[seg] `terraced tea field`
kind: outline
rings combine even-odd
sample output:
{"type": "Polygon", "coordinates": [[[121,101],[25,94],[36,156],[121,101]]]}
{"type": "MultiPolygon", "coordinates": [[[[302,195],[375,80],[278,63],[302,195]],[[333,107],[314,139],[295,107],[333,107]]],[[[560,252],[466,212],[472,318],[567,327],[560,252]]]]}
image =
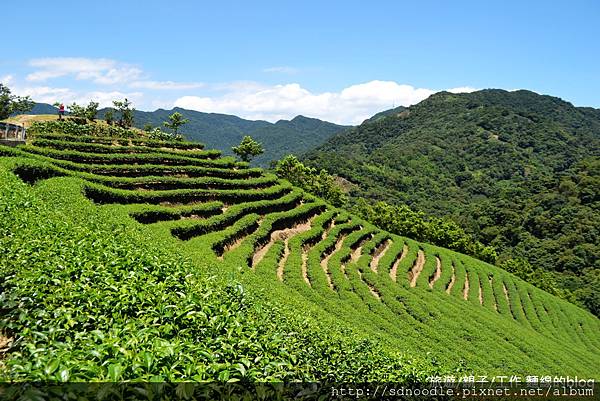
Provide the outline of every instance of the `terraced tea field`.
{"type": "Polygon", "coordinates": [[[200,268],[220,277],[234,276],[241,281],[249,292],[279,305],[281,313],[328,322],[328,329],[342,333],[346,330],[382,344],[384,349],[426,359],[448,372],[470,372],[476,374],[577,375],[599,378],[600,354],[600,321],[582,309],[548,294],[498,268],[464,255],[385,232],[341,209],[337,209],[264,171],[253,168],[194,143],[47,134],[37,136],[26,145],[16,148],[0,147],[1,164],[30,185],[68,178],[80,184],[80,196],[116,216],[134,220],[141,229],[176,246],[200,268]]]}

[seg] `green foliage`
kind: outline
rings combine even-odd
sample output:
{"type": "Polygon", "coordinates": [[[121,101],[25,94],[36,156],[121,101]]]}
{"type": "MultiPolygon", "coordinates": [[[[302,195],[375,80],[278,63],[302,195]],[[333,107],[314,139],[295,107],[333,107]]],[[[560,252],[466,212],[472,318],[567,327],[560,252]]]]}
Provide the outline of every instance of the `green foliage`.
{"type": "Polygon", "coordinates": [[[319,172],[317,169],[306,166],[298,160],[296,156],[289,155],[276,163],[275,171],[278,177],[284,179],[314,195],[320,197],[335,206],[341,206],[345,204],[347,200],[346,195],[342,189],[335,181],[334,177],[328,174],[326,170],[322,169],[319,172]]]}
{"type": "Polygon", "coordinates": [[[109,125],[112,125],[114,122],[114,112],[112,109],[108,109],[104,114],[104,118],[105,122],[109,125]]]}
{"type": "Polygon", "coordinates": [[[333,135],[346,127],[312,118],[298,116],[289,121],[281,120],[275,123],[260,120],[256,121],[246,120],[235,116],[211,113],[206,113],[178,108],[170,110],[161,109],[151,112],[135,111],[135,126],[142,128],[148,123],[155,127],[160,126],[176,111],[189,121],[178,132],[188,140],[199,141],[206,143],[208,147],[221,150],[226,154],[234,155],[230,148],[238,145],[247,134],[260,143],[269,145],[262,154],[252,160],[252,165],[263,166],[269,166],[269,162],[278,160],[288,154],[295,154],[300,155],[317,146],[333,135]]]}
{"type": "Polygon", "coordinates": [[[178,141],[182,141],[183,139],[182,135],[177,134],[173,134],[162,131],[159,127],[157,127],[147,131],[150,139],[164,141],[171,141],[175,140],[178,141]]]}
{"type": "Polygon", "coordinates": [[[71,124],[67,121],[65,122],[49,121],[47,122],[37,122],[32,125],[35,127],[35,138],[57,141],[62,141],[81,142],[108,145],[118,144],[122,146],[134,145],[135,146],[144,146],[150,148],[166,148],[182,150],[200,150],[204,148],[203,144],[195,142],[166,141],[154,140],[144,137],[140,133],[133,130],[128,131],[132,136],[126,135],[122,138],[110,136],[108,133],[113,132],[120,132],[118,128],[116,131],[108,130],[99,125],[89,124],[84,126],[71,124]]]}
{"type": "Polygon", "coordinates": [[[232,151],[239,156],[241,160],[245,162],[249,162],[252,158],[264,152],[262,145],[254,140],[249,136],[244,136],[244,137],[239,145],[235,147],[232,147],[232,151]]]}
{"type": "Polygon", "coordinates": [[[0,83],[0,120],[6,119],[15,113],[25,113],[33,108],[34,103],[29,96],[24,97],[16,96],[11,94],[11,90],[6,86],[0,83]]]}
{"type": "Polygon", "coordinates": [[[412,238],[421,241],[427,242],[473,256],[489,263],[495,263],[497,256],[495,250],[491,247],[487,247],[475,240],[453,221],[434,217],[428,217],[422,212],[415,212],[405,205],[393,206],[383,202],[373,204],[361,199],[356,204],[353,210],[362,217],[379,227],[390,232],[412,238]]]}
{"type": "Polygon", "coordinates": [[[87,124],[83,120],[80,125],[74,121],[67,119],[60,120],[39,122],[33,122],[31,126],[27,131],[30,136],[43,136],[57,133],[69,135],[103,136],[117,138],[132,138],[139,137],[139,134],[132,130],[113,125],[95,124],[96,123],[87,124]]]}
{"type": "MultiPolygon", "coordinates": [[[[183,152],[179,149],[153,149],[149,146],[131,145],[124,141],[115,145],[113,140],[110,144],[94,142],[86,142],[64,141],[56,139],[47,139],[42,137],[38,137],[33,139],[30,143],[39,147],[46,147],[59,150],[71,150],[83,152],[102,153],[102,154],[113,153],[131,154],[134,153],[164,153],[168,155],[174,155],[204,159],[216,159],[221,155],[220,151],[210,150],[190,150],[183,152]]],[[[168,148],[168,146],[163,147],[168,148]]]]}
{"type": "Polygon", "coordinates": [[[556,281],[553,275],[549,272],[541,268],[534,268],[526,259],[520,258],[516,258],[514,259],[509,259],[501,262],[499,266],[503,269],[514,274],[518,277],[552,294],[565,297],[557,287],[556,281]]]}
{"type": "MultiPolygon", "coordinates": [[[[527,260],[531,265],[551,272],[557,287],[567,297],[573,286],[573,276],[581,277],[591,269],[598,269],[600,258],[600,216],[599,212],[600,164],[600,117],[593,109],[575,107],[559,99],[524,91],[485,90],[467,94],[437,93],[415,106],[374,119],[334,137],[320,148],[308,154],[304,163],[323,168],[354,183],[350,195],[353,200],[364,198],[369,202],[384,201],[393,205],[408,205],[411,209],[423,211],[426,215],[454,221],[477,241],[496,248],[500,261],[517,257],[527,260]]],[[[580,280],[581,285],[587,286],[589,281],[580,280]]]]}
{"type": "Polygon", "coordinates": [[[169,116],[169,121],[167,121],[163,122],[163,125],[168,129],[172,130],[172,133],[174,137],[178,137],[178,131],[180,127],[189,122],[189,120],[184,118],[182,114],[178,112],[175,112],[169,116]]]}
{"type": "Polygon", "coordinates": [[[87,106],[81,106],[74,102],[69,107],[69,111],[71,116],[76,122],[80,122],[84,124],[88,121],[93,122],[95,121],[98,110],[99,103],[92,101],[91,100],[87,106]]]}
{"type": "Polygon", "coordinates": [[[275,306],[260,305],[246,293],[241,285],[235,282],[225,283],[210,277],[188,274],[195,268],[170,245],[157,240],[156,245],[147,245],[143,235],[110,211],[96,209],[79,197],[76,182],[65,180],[49,182],[34,191],[19,183],[4,170],[1,174],[0,219],[1,244],[6,257],[0,260],[0,270],[5,278],[3,282],[3,314],[0,327],[4,332],[19,333],[19,341],[5,362],[8,369],[1,373],[4,380],[105,381],[130,380],[222,380],[316,380],[331,375],[347,380],[380,377],[377,372],[384,367],[390,374],[389,378],[412,377],[410,363],[391,355],[373,342],[321,332],[315,323],[284,318],[275,306]],[[345,371],[332,365],[324,368],[325,360],[340,365],[349,349],[362,369],[345,371]]]}
{"type": "Polygon", "coordinates": [[[123,128],[129,128],[133,127],[134,123],[134,115],[135,109],[131,107],[132,103],[126,98],[122,101],[113,101],[114,106],[120,114],[119,119],[117,122],[118,125],[123,128]]]}
{"type": "Polygon", "coordinates": [[[98,110],[99,104],[98,102],[90,101],[86,107],[86,118],[90,121],[95,121],[98,110]]]}
{"type": "Polygon", "coordinates": [[[46,134],[34,137],[34,144],[15,148],[0,146],[0,246],[6,256],[0,259],[0,333],[13,340],[0,368],[0,380],[49,380],[238,381],[244,384],[255,381],[421,381],[429,375],[481,373],[486,374],[565,374],[596,377],[600,343],[600,323],[594,316],[545,292],[500,269],[470,257],[383,231],[357,216],[338,209],[286,182],[230,159],[211,159],[194,144],[155,141],[142,137],[128,139],[74,134],[46,134]],[[159,154],[168,163],[186,161],[182,165],[155,164],[159,154]],[[217,162],[218,166],[195,166],[197,161],[217,162]]]}
{"type": "Polygon", "coordinates": [[[71,150],[61,150],[44,147],[40,147],[33,145],[25,145],[20,148],[28,152],[63,160],[67,160],[79,163],[117,164],[138,163],[156,164],[161,163],[168,165],[190,165],[216,167],[233,166],[235,161],[228,159],[213,159],[212,157],[219,155],[220,151],[200,151],[191,157],[175,152],[166,152],[162,153],[156,150],[146,153],[99,153],[83,152],[71,150]]]}

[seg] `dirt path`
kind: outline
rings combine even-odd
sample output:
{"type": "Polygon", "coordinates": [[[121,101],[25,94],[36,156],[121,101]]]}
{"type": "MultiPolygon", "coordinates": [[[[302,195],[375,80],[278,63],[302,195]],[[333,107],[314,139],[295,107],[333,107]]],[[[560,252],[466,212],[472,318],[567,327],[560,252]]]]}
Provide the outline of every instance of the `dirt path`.
{"type": "Polygon", "coordinates": [[[346,271],[346,265],[343,263],[340,264],[340,269],[344,275],[347,280],[349,280],[349,278],[346,271]]]}
{"type": "Polygon", "coordinates": [[[390,277],[395,283],[397,280],[397,271],[399,263],[405,258],[409,250],[408,245],[404,244],[402,252],[399,258],[395,261],[390,270],[390,277]]]}
{"type": "Polygon", "coordinates": [[[261,218],[256,222],[256,226],[250,233],[242,235],[238,238],[232,243],[228,244],[225,246],[221,255],[217,256],[217,259],[222,260],[224,259],[224,255],[240,246],[240,245],[245,239],[259,228],[262,223],[263,219],[261,218]]]}
{"type": "Polygon", "coordinates": [[[361,282],[362,282],[368,287],[371,294],[372,295],[379,300],[381,299],[379,292],[372,286],[367,283],[363,280],[363,276],[362,272],[358,269],[357,268],[357,272],[360,278],[361,282]]]}
{"type": "Polygon", "coordinates": [[[326,239],[329,233],[335,226],[335,218],[333,218],[330,223],[329,225],[323,232],[321,239],[324,240],[326,239]]]}
{"type": "Polygon", "coordinates": [[[467,272],[465,272],[465,283],[463,289],[463,298],[464,300],[468,300],[468,295],[470,286],[469,281],[469,277],[467,272]]]}
{"type": "Polygon", "coordinates": [[[424,252],[420,249],[419,249],[415,263],[412,268],[412,269],[408,274],[408,278],[410,283],[410,287],[415,287],[416,285],[417,280],[422,270],[425,263],[425,256],[424,252]]]}
{"type": "Polygon", "coordinates": [[[370,292],[373,296],[379,300],[380,300],[381,296],[380,295],[375,288],[370,285],[367,284],[368,288],[369,288],[370,292]]]}
{"type": "Polygon", "coordinates": [[[323,258],[320,262],[320,264],[327,277],[328,284],[331,290],[336,291],[334,286],[331,278],[331,274],[328,267],[328,263],[331,257],[342,248],[344,240],[347,236],[343,235],[337,241],[333,250],[323,258]]]}
{"type": "Polygon", "coordinates": [[[309,219],[308,221],[298,224],[290,228],[280,230],[276,230],[272,232],[270,237],[270,241],[254,253],[252,260],[252,268],[254,269],[257,264],[263,259],[265,255],[274,243],[279,240],[285,240],[287,243],[287,240],[294,236],[307,231],[311,229],[311,223],[312,219],[309,219]]]}
{"type": "Polygon", "coordinates": [[[351,256],[351,261],[352,263],[356,263],[360,257],[362,253],[362,248],[364,244],[372,238],[372,236],[370,236],[360,241],[360,242],[358,246],[352,251],[351,256]]]}
{"type": "Polygon", "coordinates": [[[441,276],[441,261],[438,256],[435,257],[436,261],[436,270],[432,278],[429,283],[430,288],[434,288],[433,287],[435,283],[441,276]]]}
{"type": "Polygon", "coordinates": [[[370,265],[370,267],[373,272],[377,272],[380,259],[382,258],[392,245],[393,242],[389,239],[388,239],[378,247],[375,252],[372,258],[370,265]]]}
{"type": "Polygon", "coordinates": [[[508,291],[504,282],[503,283],[503,290],[506,300],[509,305],[510,308],[510,301],[508,291]]]}
{"type": "Polygon", "coordinates": [[[454,262],[453,261],[451,265],[452,269],[452,274],[451,279],[446,289],[446,293],[449,295],[455,282],[456,281],[455,270],[454,262]]]}

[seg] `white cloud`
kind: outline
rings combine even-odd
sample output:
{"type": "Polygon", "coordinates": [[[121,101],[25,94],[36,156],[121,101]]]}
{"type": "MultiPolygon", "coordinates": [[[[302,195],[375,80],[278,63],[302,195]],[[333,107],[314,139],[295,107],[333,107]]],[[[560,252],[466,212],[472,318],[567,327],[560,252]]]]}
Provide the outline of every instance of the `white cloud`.
{"type": "Polygon", "coordinates": [[[201,111],[234,114],[247,118],[274,121],[281,119],[289,119],[301,114],[343,124],[358,124],[378,112],[395,106],[416,104],[436,91],[422,88],[415,88],[409,85],[401,85],[392,81],[375,81],[368,82],[350,86],[339,92],[330,92],[314,93],[295,83],[271,86],[264,86],[254,83],[247,85],[239,84],[223,94],[215,97],[183,96],[175,101],[175,106],[201,111]]]}
{"type": "Polygon", "coordinates": [[[463,86],[465,87],[459,87],[448,89],[447,92],[456,93],[470,93],[479,90],[479,89],[467,86],[463,86]]]}
{"type": "Polygon", "coordinates": [[[292,74],[296,74],[298,71],[298,69],[293,67],[287,66],[275,66],[273,67],[264,68],[262,72],[271,73],[292,74]]]}
{"type": "MultiPolygon", "coordinates": [[[[185,82],[152,80],[137,66],[106,58],[57,57],[32,59],[28,62],[33,71],[25,77],[27,85],[13,84],[14,80],[11,74],[1,79],[12,84],[14,93],[31,96],[35,101],[50,103],[60,101],[66,104],[73,102],[86,104],[91,100],[98,101],[101,106],[109,106],[113,100],[126,97],[140,108],[158,107],[165,108],[176,106],[200,111],[233,114],[244,118],[274,121],[281,119],[290,119],[300,114],[342,124],[358,124],[378,112],[394,107],[415,104],[435,93],[433,89],[416,87],[391,81],[376,80],[351,85],[338,91],[327,91],[315,92],[303,87],[298,83],[288,83],[277,85],[267,85],[251,81],[236,81],[217,84],[207,84],[199,82],[185,82]],[[61,81],[61,87],[52,87],[44,81],[61,77],[69,78],[71,81],[61,81]],[[160,96],[151,92],[170,91],[170,95],[160,96]],[[191,89],[196,96],[186,96],[191,89]],[[83,87],[78,81],[88,81],[83,87]]],[[[288,66],[274,66],[262,70],[269,73],[292,74],[299,72],[296,68],[288,66]]],[[[447,90],[454,93],[473,92],[475,88],[464,86],[447,90]]]]}
{"type": "Polygon", "coordinates": [[[70,57],[59,57],[57,58],[43,58],[30,60],[29,65],[37,69],[36,71],[27,75],[26,79],[31,82],[42,82],[49,79],[67,76],[72,76],[78,80],[89,80],[97,84],[106,85],[110,85],[129,82],[142,78],[142,70],[134,66],[109,59],[101,58],[97,59],[70,57]]]}
{"type": "Polygon", "coordinates": [[[187,83],[185,82],[163,81],[135,81],[128,85],[132,88],[144,89],[157,90],[184,90],[197,89],[206,85],[202,83],[197,83],[191,82],[187,83]]]}
{"type": "Polygon", "coordinates": [[[91,91],[93,92],[88,92],[81,95],[81,100],[77,103],[86,104],[91,100],[95,101],[99,103],[100,107],[104,107],[113,106],[113,100],[121,100],[125,98],[132,101],[134,108],[137,102],[138,103],[142,100],[144,96],[142,92],[132,92],[110,91],[106,92],[102,91],[91,91]]]}
{"type": "Polygon", "coordinates": [[[30,96],[34,101],[44,103],[52,104],[56,102],[61,102],[65,104],[70,104],[74,102],[83,105],[87,104],[91,101],[95,101],[99,103],[101,107],[112,106],[112,100],[127,98],[135,103],[142,100],[143,94],[140,92],[100,91],[77,92],[67,88],[44,86],[32,86],[30,87],[15,87],[13,91],[16,94],[22,96],[30,96]]]}
{"type": "Polygon", "coordinates": [[[0,77],[0,83],[1,83],[7,86],[11,85],[12,81],[13,83],[14,77],[11,75],[7,75],[0,77]]]}

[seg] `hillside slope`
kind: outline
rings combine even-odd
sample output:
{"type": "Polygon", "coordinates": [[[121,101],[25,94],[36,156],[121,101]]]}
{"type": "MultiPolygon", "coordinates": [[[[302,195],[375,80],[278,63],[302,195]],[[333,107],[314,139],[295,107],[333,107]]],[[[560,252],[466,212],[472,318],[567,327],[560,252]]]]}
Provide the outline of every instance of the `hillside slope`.
{"type": "MultiPolygon", "coordinates": [[[[6,214],[1,231],[22,225],[23,238],[0,237],[13,256],[1,260],[0,273],[6,278],[1,299],[16,303],[26,296],[29,314],[8,308],[1,321],[0,329],[20,338],[18,347],[6,359],[10,377],[54,377],[37,364],[26,364],[40,347],[50,348],[69,364],[71,378],[109,378],[103,358],[89,352],[106,348],[109,361],[120,334],[119,327],[136,315],[154,320],[157,333],[135,334],[142,345],[161,337],[170,344],[177,340],[177,356],[194,350],[181,369],[164,368],[171,379],[208,379],[219,369],[241,373],[238,363],[220,362],[241,345],[243,371],[257,372],[254,379],[278,377],[263,372],[279,372],[280,376],[340,380],[397,380],[412,372],[491,374],[532,374],[597,376],[600,362],[600,321],[589,313],[536,288],[498,268],[454,252],[387,233],[350,214],[330,206],[271,175],[206,150],[200,144],[39,133],[29,144],[13,149],[0,146],[4,190],[0,191],[6,214]],[[188,342],[203,325],[187,326],[187,319],[243,319],[225,307],[197,313],[202,297],[193,300],[183,282],[210,275],[226,280],[238,280],[259,303],[247,311],[264,311],[284,327],[292,328],[294,321],[310,322],[311,330],[292,335],[248,331],[248,324],[264,325],[252,315],[239,323],[217,323],[201,332],[206,340],[188,342]],[[155,240],[167,252],[176,252],[191,263],[156,292],[152,290],[175,266],[158,257],[147,260],[162,267],[155,273],[139,264],[115,231],[115,240],[101,219],[121,221],[139,238],[145,238],[149,248],[155,240]],[[103,235],[96,241],[91,233],[62,242],[61,235],[36,234],[36,249],[22,253],[17,245],[45,225],[46,219],[29,220],[10,218],[42,210],[40,205],[52,205],[62,231],[97,226],[103,235]],[[56,331],[51,312],[62,304],[69,308],[63,323],[78,340],[65,347],[63,329],[56,331]],[[123,306],[99,308],[75,296],[81,290],[123,306]],[[103,266],[103,252],[86,254],[84,243],[99,251],[107,240],[119,259],[103,266]],[[66,276],[75,288],[57,291],[48,301],[38,285],[63,288],[66,276]],[[169,298],[159,304],[168,320],[154,318],[156,296],[143,298],[147,291],[169,298]],[[360,339],[345,351],[332,351],[331,345],[343,340],[360,339]],[[56,259],[56,249],[73,247],[76,257],[56,259]],[[203,352],[193,345],[216,341],[214,351],[203,352]],[[150,290],[143,284],[148,271],[153,274],[150,290]],[[262,350],[277,337],[280,345],[262,350]],[[224,354],[216,350],[227,337],[224,354]],[[109,274],[100,281],[87,276],[109,274]],[[291,352],[275,353],[285,344],[291,352]],[[16,177],[35,186],[28,189],[16,177]],[[400,376],[390,376],[396,365],[400,376]]],[[[134,356],[126,352],[118,368],[124,378],[149,377],[155,370],[145,372],[134,356]]],[[[126,326],[128,333],[139,328],[126,326]]]]}
{"type": "Polygon", "coordinates": [[[432,215],[452,218],[479,240],[498,248],[502,259],[515,256],[524,258],[535,266],[555,272],[560,288],[574,291],[579,301],[596,313],[600,313],[600,209],[600,110],[579,108],[557,98],[523,91],[484,90],[467,94],[438,93],[398,114],[367,122],[333,137],[325,144],[307,155],[307,163],[324,168],[357,184],[353,196],[408,205],[432,215]]]}
{"type": "MultiPolygon", "coordinates": [[[[331,136],[347,127],[308,117],[298,116],[291,120],[281,120],[275,123],[264,121],[246,120],[236,116],[223,114],[199,112],[176,107],[170,110],[158,109],[151,112],[136,110],[134,114],[134,125],[141,129],[147,124],[157,127],[163,127],[163,122],[168,121],[168,116],[175,112],[181,113],[189,122],[183,126],[180,131],[188,140],[201,141],[211,148],[220,150],[227,155],[232,155],[231,147],[239,144],[245,135],[250,135],[265,147],[265,153],[257,157],[252,164],[259,166],[268,166],[271,161],[280,159],[287,154],[295,154],[299,155],[322,144],[331,136]]],[[[57,114],[57,109],[49,104],[37,103],[29,114],[57,114]]],[[[101,109],[98,114],[98,118],[103,118],[107,109],[101,109]]]]}

